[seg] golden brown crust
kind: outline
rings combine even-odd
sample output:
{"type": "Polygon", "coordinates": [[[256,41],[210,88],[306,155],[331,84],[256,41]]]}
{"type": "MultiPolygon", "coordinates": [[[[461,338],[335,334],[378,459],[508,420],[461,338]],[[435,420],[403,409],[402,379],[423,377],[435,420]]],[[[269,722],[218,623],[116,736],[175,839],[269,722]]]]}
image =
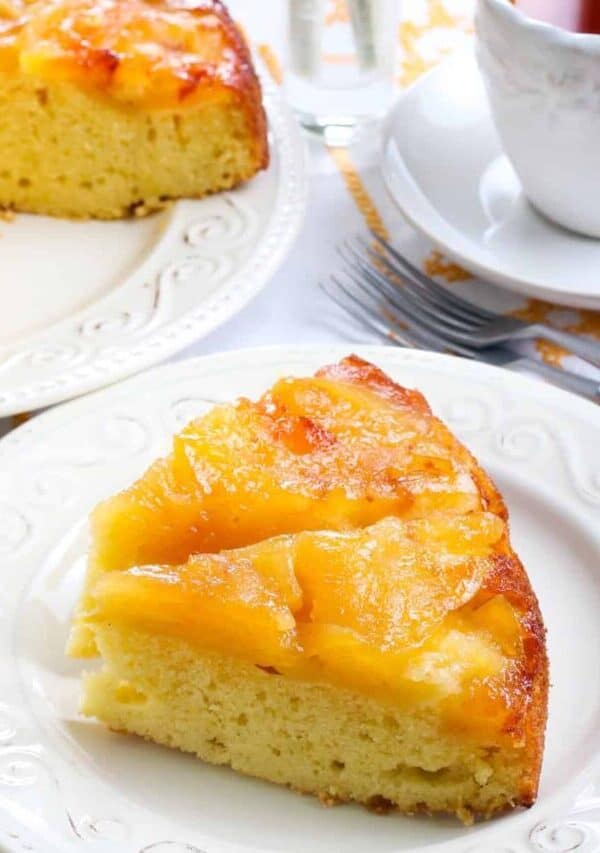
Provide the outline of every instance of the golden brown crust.
{"type": "Polygon", "coordinates": [[[212,0],[212,4],[219,14],[227,33],[230,47],[237,59],[236,73],[234,83],[240,101],[243,105],[246,113],[249,134],[255,141],[258,164],[257,168],[262,169],[267,168],[269,161],[269,152],[267,138],[267,126],[266,117],[262,102],[262,96],[260,84],[254,68],[248,45],[240,28],[235,24],[221,0],[212,0]]]}
{"type": "Polygon", "coordinates": [[[510,675],[508,685],[510,704],[510,713],[504,730],[515,739],[523,740],[529,757],[527,774],[523,778],[519,805],[530,806],[536,800],[544,746],[544,739],[547,717],[549,678],[546,644],[546,633],[537,598],[521,562],[511,549],[510,555],[496,556],[492,569],[486,578],[480,595],[491,597],[500,593],[508,600],[519,615],[522,633],[522,652],[517,665],[510,675]]]}
{"type": "Polygon", "coordinates": [[[336,381],[364,386],[383,398],[403,407],[414,409],[417,413],[431,414],[431,409],[421,392],[403,387],[396,383],[379,368],[356,355],[352,354],[336,364],[328,365],[317,371],[316,376],[336,381]]]}

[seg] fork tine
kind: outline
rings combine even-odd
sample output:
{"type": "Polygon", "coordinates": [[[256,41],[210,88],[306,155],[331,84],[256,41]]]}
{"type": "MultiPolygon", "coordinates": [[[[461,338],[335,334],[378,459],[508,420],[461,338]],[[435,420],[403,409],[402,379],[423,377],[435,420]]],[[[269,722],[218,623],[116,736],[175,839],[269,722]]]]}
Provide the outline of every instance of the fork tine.
{"type": "Polygon", "coordinates": [[[430,316],[436,326],[451,327],[461,333],[469,333],[474,329],[473,322],[466,322],[464,318],[456,319],[444,305],[443,315],[440,315],[440,303],[419,285],[415,285],[406,276],[402,276],[402,287],[397,286],[363,256],[358,253],[352,246],[346,244],[345,251],[338,252],[348,265],[353,263],[360,268],[363,275],[368,276],[376,280],[381,288],[385,290],[390,300],[394,302],[395,297],[400,291],[405,298],[418,305],[420,311],[430,316]],[[349,259],[344,255],[348,253],[352,255],[353,260],[349,259]]]}
{"type": "MultiPolygon", "coordinates": [[[[388,303],[404,324],[408,326],[412,332],[416,332],[427,346],[436,350],[451,348],[455,353],[469,357],[473,357],[473,350],[463,343],[446,336],[443,331],[440,331],[424,321],[418,308],[415,308],[402,299],[402,292],[399,288],[393,299],[388,295],[382,293],[376,282],[370,281],[368,277],[360,278],[352,272],[346,271],[346,275],[350,278],[359,289],[366,293],[380,306],[382,301],[388,303]]],[[[387,305],[386,316],[390,313],[390,309],[387,305]]],[[[393,312],[391,317],[395,319],[393,312]]]]}
{"type": "Polygon", "coordinates": [[[429,310],[425,310],[420,300],[414,296],[410,289],[403,287],[398,288],[388,283],[386,287],[382,283],[382,279],[365,268],[361,268],[362,277],[353,279],[359,287],[368,285],[373,294],[377,293],[379,297],[387,299],[403,316],[406,322],[414,324],[434,335],[440,336],[447,340],[452,340],[453,344],[458,351],[461,347],[470,348],[470,339],[471,329],[458,327],[448,322],[446,317],[440,315],[439,308],[437,314],[429,310]]]}
{"type": "MultiPolygon", "coordinates": [[[[478,308],[422,274],[384,239],[374,233],[377,245],[399,260],[403,274],[404,286],[400,288],[406,301],[411,297],[413,303],[418,300],[420,308],[421,320],[432,329],[439,333],[442,329],[447,336],[460,343],[480,350],[494,346],[501,347],[511,341],[526,339],[545,338],[559,344],[593,364],[600,364],[600,348],[593,342],[543,323],[528,321],[478,308]],[[406,268],[415,274],[415,281],[428,283],[419,291],[408,286],[406,268]],[[431,309],[435,306],[431,298],[434,294],[444,301],[444,310],[441,315],[431,309]],[[469,317],[472,324],[470,328],[461,327],[451,319],[450,314],[461,321],[465,321],[469,317]],[[425,306],[422,300],[427,296],[432,308],[425,306]],[[462,315],[456,306],[461,306],[462,315]]],[[[387,256],[377,251],[360,237],[359,241],[369,256],[376,261],[375,266],[379,269],[382,262],[396,276],[399,270],[387,256]]]]}
{"type": "Polygon", "coordinates": [[[381,315],[379,295],[375,298],[361,287],[362,292],[366,294],[367,298],[361,298],[350,288],[336,276],[332,276],[331,281],[350,301],[360,309],[360,314],[352,314],[362,322],[377,327],[380,332],[384,328],[387,336],[408,346],[415,346],[426,349],[438,349],[438,342],[429,335],[418,330],[401,325],[392,312],[381,315]]]}
{"type": "MultiPolygon", "coordinates": [[[[391,318],[393,322],[404,328],[411,322],[411,318],[407,313],[402,310],[402,306],[395,305],[391,300],[387,299],[373,283],[361,278],[351,270],[345,270],[346,275],[358,290],[362,291],[371,301],[375,310],[383,314],[384,317],[391,318]],[[393,306],[391,310],[389,306],[393,306]]],[[[433,341],[429,341],[429,345],[433,345],[433,341]]],[[[344,288],[345,292],[348,293],[348,289],[344,288]]]]}
{"type": "MultiPolygon", "coordinates": [[[[460,309],[481,321],[496,319],[497,315],[462,298],[444,288],[422,272],[403,256],[383,238],[373,232],[373,236],[380,244],[396,261],[399,266],[407,271],[419,282],[425,287],[434,292],[446,301],[450,302],[460,309]]],[[[392,263],[388,261],[389,265],[393,267],[392,263]]]]}
{"type": "Polygon", "coordinates": [[[452,300],[452,294],[431,279],[432,287],[425,285],[405,270],[401,270],[383,253],[377,251],[363,241],[360,241],[366,254],[372,259],[372,263],[376,267],[383,265],[394,278],[402,280],[404,288],[410,287],[414,294],[427,303],[438,313],[441,309],[446,316],[471,328],[477,328],[484,321],[478,315],[462,307],[458,307],[452,300]]]}
{"type": "MultiPolygon", "coordinates": [[[[332,276],[331,281],[344,295],[348,301],[349,300],[374,323],[378,324],[380,328],[385,328],[387,335],[396,334],[393,330],[391,326],[387,325],[384,320],[390,321],[390,318],[380,312],[379,308],[378,299],[373,297],[368,291],[361,289],[368,299],[361,297],[346,284],[338,276],[332,276]]],[[[392,316],[391,320],[398,329],[400,334],[405,331],[400,324],[396,323],[392,316]]]]}
{"type": "MultiPolygon", "coordinates": [[[[346,239],[338,248],[338,253],[344,262],[350,267],[358,267],[365,276],[370,275],[378,281],[381,287],[387,291],[393,302],[393,292],[398,289],[398,285],[401,285],[402,289],[416,290],[417,288],[423,292],[423,288],[419,285],[415,285],[408,276],[393,273],[396,282],[387,278],[382,270],[378,269],[376,265],[371,263],[366,256],[362,254],[346,239]]],[[[382,262],[388,270],[390,266],[380,257],[380,267],[382,262]]],[[[426,293],[421,298],[431,302],[431,299],[426,293]]],[[[433,299],[433,304],[436,304],[433,299]]]]}
{"type": "MultiPolygon", "coordinates": [[[[347,296],[345,292],[339,285],[333,276],[328,286],[323,282],[319,282],[320,289],[340,307],[347,313],[363,325],[365,325],[385,338],[392,338],[393,334],[392,330],[379,320],[371,317],[371,313],[364,310],[360,311],[348,304],[348,301],[341,298],[336,291],[335,287],[347,296]]],[[[353,305],[356,300],[352,300],[353,305]]]]}
{"type": "Polygon", "coordinates": [[[402,336],[398,334],[381,320],[377,314],[357,299],[352,298],[352,302],[349,304],[347,291],[341,286],[338,280],[332,277],[328,286],[323,282],[319,282],[319,287],[343,310],[359,322],[379,334],[387,340],[399,345],[415,346],[414,342],[407,336],[402,336]],[[360,306],[360,310],[354,307],[355,304],[360,306]],[[337,291],[341,292],[343,296],[339,295],[337,291]]]}

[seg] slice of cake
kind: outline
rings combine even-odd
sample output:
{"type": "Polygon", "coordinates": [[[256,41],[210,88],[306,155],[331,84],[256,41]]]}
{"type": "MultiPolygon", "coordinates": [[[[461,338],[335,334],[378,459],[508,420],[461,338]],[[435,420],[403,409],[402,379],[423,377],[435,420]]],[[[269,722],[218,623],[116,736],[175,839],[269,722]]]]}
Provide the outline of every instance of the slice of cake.
{"type": "Polygon", "coordinates": [[[245,41],[219,0],[1,0],[0,13],[0,207],[57,216],[111,218],[150,213],[172,198],[197,197],[237,185],[268,164],[266,129],[259,85],[245,41]]]}
{"type": "Polygon", "coordinates": [[[377,808],[452,812],[464,819],[534,802],[539,777],[547,703],[547,667],[543,627],[535,596],[509,542],[504,504],[495,487],[470,454],[432,414],[420,393],[399,387],[374,366],[352,356],[310,378],[280,380],[258,401],[218,406],[176,435],[170,456],[157,461],[133,487],[101,504],[93,514],[89,571],[70,641],[70,654],[102,657],[102,669],[85,680],[83,711],[113,726],[196,754],[203,759],[319,795],[325,801],[356,800],[377,808]]]}
{"type": "Polygon", "coordinates": [[[148,566],[106,573],[97,581],[87,619],[103,661],[103,669],[85,678],[82,709],[117,730],[131,732],[248,774],[319,795],[325,801],[356,800],[376,808],[395,807],[403,811],[451,812],[466,820],[534,801],[541,762],[546,701],[546,669],[541,618],[521,566],[509,549],[504,522],[492,513],[474,512],[460,517],[441,516],[404,522],[392,517],[352,533],[307,532],[271,539],[242,549],[192,557],[181,566],[148,566]]]}

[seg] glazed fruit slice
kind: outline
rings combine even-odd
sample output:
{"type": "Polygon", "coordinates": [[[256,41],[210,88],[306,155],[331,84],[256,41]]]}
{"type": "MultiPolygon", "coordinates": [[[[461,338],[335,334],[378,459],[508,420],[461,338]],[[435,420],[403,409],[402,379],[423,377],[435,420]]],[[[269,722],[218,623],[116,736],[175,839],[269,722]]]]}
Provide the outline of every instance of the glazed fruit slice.
{"type": "Polygon", "coordinates": [[[203,2],[189,3],[167,0],[163,3],[134,0],[119,2],[112,0],[55,0],[51,3],[37,0],[4,0],[0,7],[0,68],[20,67],[24,72],[36,77],[40,82],[74,82],[90,90],[99,90],[127,104],[145,105],[155,108],[186,107],[197,98],[200,89],[216,100],[228,98],[227,83],[232,86],[241,72],[240,64],[231,60],[240,39],[220,4],[203,2]],[[225,55],[229,64],[221,63],[225,55]]]}
{"type": "Polygon", "coordinates": [[[504,572],[511,568],[504,521],[489,513],[475,512],[466,516],[407,521],[387,517],[369,528],[346,533],[308,532],[274,538],[240,549],[193,557],[180,566],[146,566],[103,574],[92,591],[92,604],[86,617],[89,627],[99,622],[119,623],[157,635],[175,636],[298,679],[334,683],[401,703],[460,696],[466,685],[486,684],[486,695],[495,697],[496,714],[490,718],[497,726],[509,711],[501,683],[522,653],[524,637],[532,631],[520,623],[520,602],[486,591],[486,580],[499,562],[506,561],[504,572]]]}
{"type": "Polygon", "coordinates": [[[421,394],[399,387],[377,369],[353,356],[339,365],[321,370],[315,378],[283,379],[256,403],[243,399],[232,405],[219,406],[186,427],[174,440],[171,455],[155,463],[135,485],[99,506],[92,517],[93,563],[104,570],[148,563],[178,563],[194,552],[210,552],[243,546],[278,534],[317,529],[345,530],[364,526],[386,516],[417,517],[432,513],[461,513],[488,508],[503,516],[505,511],[496,490],[466,450],[433,414],[421,394]]]}
{"type": "MultiPolygon", "coordinates": [[[[457,514],[488,509],[505,518],[505,507],[494,486],[469,453],[431,412],[421,393],[398,386],[380,370],[354,356],[319,371],[315,377],[281,379],[256,403],[243,398],[233,405],[220,405],[190,424],[174,438],[170,455],[154,463],[136,484],[100,505],[91,516],[92,544],[87,587],[101,572],[147,564],[178,564],[194,553],[207,553],[245,546],[277,535],[310,530],[350,530],[369,525],[386,516],[412,518],[435,514],[457,514]]],[[[93,655],[96,650],[84,631],[73,630],[70,652],[93,655]]]]}
{"type": "Polygon", "coordinates": [[[404,521],[390,517],[362,530],[346,532],[302,532],[219,554],[193,556],[181,566],[148,566],[104,573],[93,587],[84,619],[103,659],[103,667],[85,680],[82,709],[108,724],[265,778],[321,792],[322,796],[390,801],[410,811],[421,801],[431,809],[451,810],[469,822],[473,812],[490,813],[517,802],[529,804],[535,794],[541,761],[547,672],[541,619],[522,567],[510,550],[504,522],[492,513],[476,512],[467,515],[404,521]],[[353,709],[352,723],[343,718],[345,706],[353,709]],[[350,726],[350,740],[339,736],[350,726]]]}
{"type": "Polygon", "coordinates": [[[238,656],[266,666],[283,666],[296,658],[298,650],[294,613],[301,607],[302,594],[294,572],[292,543],[284,536],[242,549],[210,555],[197,555],[181,566],[144,566],[104,574],[92,592],[88,614],[84,617],[90,626],[99,618],[136,625],[156,633],[183,637],[204,646],[226,650],[238,656]]]}

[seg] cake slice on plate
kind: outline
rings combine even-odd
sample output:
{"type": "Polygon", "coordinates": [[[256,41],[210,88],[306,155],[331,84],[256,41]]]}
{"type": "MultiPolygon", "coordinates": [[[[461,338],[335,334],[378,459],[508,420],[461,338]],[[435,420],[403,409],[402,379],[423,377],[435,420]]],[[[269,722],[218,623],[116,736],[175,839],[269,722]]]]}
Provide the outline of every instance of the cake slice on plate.
{"type": "Polygon", "coordinates": [[[201,196],[232,187],[268,165],[266,126],[259,85],[246,43],[219,0],[5,0],[0,3],[0,147],[3,153],[0,174],[0,207],[55,216],[109,219],[149,213],[173,198],[201,196]]]}
{"type": "Polygon", "coordinates": [[[93,519],[94,544],[87,581],[71,640],[71,653],[101,656],[102,668],[84,679],[83,711],[119,730],[128,731],[253,775],[319,795],[325,801],[356,800],[375,808],[454,813],[465,820],[534,802],[540,772],[547,701],[547,667],[542,619],[525,572],[510,546],[504,506],[494,486],[465,449],[431,413],[421,394],[401,388],[372,366],[353,357],[310,378],[281,380],[258,402],[218,407],[176,436],[172,456],[155,464],[135,486],[100,506],[93,519]]]}

